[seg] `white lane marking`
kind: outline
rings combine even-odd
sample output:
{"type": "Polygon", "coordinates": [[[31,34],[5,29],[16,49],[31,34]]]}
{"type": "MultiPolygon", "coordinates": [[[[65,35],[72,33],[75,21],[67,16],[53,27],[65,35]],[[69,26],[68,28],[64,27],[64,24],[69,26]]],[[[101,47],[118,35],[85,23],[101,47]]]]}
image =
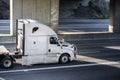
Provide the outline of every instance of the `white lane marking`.
{"type": "Polygon", "coordinates": [[[103,46],[106,48],[118,50],[120,50],[120,46],[103,46]]]}
{"type": "Polygon", "coordinates": [[[40,70],[38,71],[43,70],[47,70],[60,69],[72,68],[79,67],[89,67],[93,66],[106,65],[111,65],[120,64],[120,61],[116,61],[118,62],[105,62],[97,64],[97,63],[92,64],[88,64],[76,65],[63,66],[53,67],[40,68],[28,69],[14,70],[4,71],[0,71],[0,74],[9,73],[23,72],[33,71],[37,71],[40,70]]]}
{"type": "Polygon", "coordinates": [[[5,79],[0,77],[0,80],[5,80],[5,79]]]}

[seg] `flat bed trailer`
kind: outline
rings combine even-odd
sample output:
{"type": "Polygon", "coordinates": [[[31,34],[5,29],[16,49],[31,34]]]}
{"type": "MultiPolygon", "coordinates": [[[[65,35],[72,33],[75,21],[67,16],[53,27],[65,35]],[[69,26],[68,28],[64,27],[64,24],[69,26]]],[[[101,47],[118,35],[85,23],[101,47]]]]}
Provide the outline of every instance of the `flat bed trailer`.
{"type": "Polygon", "coordinates": [[[0,63],[1,67],[5,68],[9,68],[12,67],[15,61],[15,60],[12,55],[8,54],[10,53],[6,48],[5,46],[1,45],[0,46],[0,63]]]}

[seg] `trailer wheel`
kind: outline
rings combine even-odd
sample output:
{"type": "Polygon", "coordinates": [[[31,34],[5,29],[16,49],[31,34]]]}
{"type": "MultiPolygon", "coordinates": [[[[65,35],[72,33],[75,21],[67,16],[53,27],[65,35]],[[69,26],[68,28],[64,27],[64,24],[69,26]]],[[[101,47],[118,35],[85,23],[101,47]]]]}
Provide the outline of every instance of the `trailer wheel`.
{"type": "Polygon", "coordinates": [[[62,63],[66,63],[70,61],[69,57],[71,57],[69,55],[65,54],[64,54],[60,56],[59,62],[62,63]]]}
{"type": "Polygon", "coordinates": [[[2,61],[1,63],[2,67],[7,69],[12,67],[13,65],[13,60],[12,60],[9,58],[5,57],[2,61]]]}

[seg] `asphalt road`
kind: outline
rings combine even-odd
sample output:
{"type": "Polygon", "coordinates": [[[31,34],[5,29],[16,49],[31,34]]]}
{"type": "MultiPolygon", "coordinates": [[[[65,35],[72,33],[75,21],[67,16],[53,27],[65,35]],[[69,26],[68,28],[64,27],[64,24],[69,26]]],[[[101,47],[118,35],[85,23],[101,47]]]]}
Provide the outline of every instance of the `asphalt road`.
{"type": "Polygon", "coordinates": [[[10,21],[8,20],[0,20],[0,34],[10,34],[10,21]]]}
{"type": "MultiPolygon", "coordinates": [[[[71,43],[77,44],[76,45],[78,48],[78,52],[77,59],[69,63],[65,64],[41,64],[29,66],[21,66],[19,62],[21,61],[19,60],[17,60],[17,64],[11,69],[4,69],[0,68],[0,78],[7,80],[120,80],[120,39],[106,39],[102,40],[87,40],[69,41],[71,43]]],[[[12,45],[13,46],[15,50],[15,44],[4,44],[8,49],[12,49],[12,45]]],[[[3,79],[0,79],[1,80],[3,79]]]]}
{"type": "Polygon", "coordinates": [[[108,31],[109,24],[109,20],[100,20],[102,19],[98,20],[84,20],[74,19],[72,20],[66,19],[62,20],[59,22],[59,25],[58,30],[62,32],[104,32],[108,31]]]}
{"type": "MultiPolygon", "coordinates": [[[[104,32],[108,31],[109,21],[110,20],[78,20],[80,19],[76,20],[78,19],[73,20],[75,19],[71,20],[64,20],[66,19],[62,20],[59,22],[59,25],[58,30],[61,32],[104,32]]],[[[10,21],[8,20],[0,20],[0,34],[9,34],[10,32],[10,21]]]]}
{"type": "Polygon", "coordinates": [[[16,72],[14,73],[0,74],[1,78],[5,79],[6,80],[120,80],[120,69],[118,68],[107,66],[101,65],[103,66],[99,66],[83,67],[76,67],[64,69],[58,69],[44,70],[30,71],[16,72]]]}

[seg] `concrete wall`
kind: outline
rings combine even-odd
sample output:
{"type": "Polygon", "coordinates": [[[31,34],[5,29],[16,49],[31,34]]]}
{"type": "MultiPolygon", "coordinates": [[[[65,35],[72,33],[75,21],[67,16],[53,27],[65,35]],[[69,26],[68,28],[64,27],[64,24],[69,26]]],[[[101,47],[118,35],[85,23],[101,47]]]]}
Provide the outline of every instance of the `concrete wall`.
{"type": "MultiPolygon", "coordinates": [[[[59,0],[13,0],[13,17],[14,31],[16,31],[15,28],[16,25],[15,22],[17,19],[34,19],[40,21],[40,22],[50,26],[57,32],[58,20],[58,16],[59,8],[58,10],[59,4],[59,0]]],[[[14,33],[15,35],[15,32],[14,33]]]]}
{"type": "Polygon", "coordinates": [[[120,33],[120,0],[114,0],[115,2],[115,6],[114,4],[115,8],[114,6],[114,13],[113,11],[114,15],[114,20],[113,18],[114,22],[113,20],[114,24],[113,32],[114,31],[116,33],[120,33]]]}
{"type": "Polygon", "coordinates": [[[111,8],[110,13],[110,24],[109,31],[115,33],[120,33],[120,0],[111,0],[110,5],[110,10],[111,8]]]}
{"type": "Polygon", "coordinates": [[[40,21],[40,22],[45,24],[49,26],[57,32],[58,24],[58,20],[59,8],[58,10],[59,6],[59,0],[10,0],[10,10],[11,26],[12,34],[8,36],[4,36],[0,37],[0,42],[15,42],[16,30],[16,20],[19,19],[34,19],[40,21]]]}
{"type": "Polygon", "coordinates": [[[114,24],[113,26],[114,21],[113,23],[114,19],[113,21],[114,17],[114,11],[113,13],[114,9],[114,4],[115,6],[114,1],[115,0],[110,0],[110,23],[109,28],[109,32],[113,32],[114,24]]]}

